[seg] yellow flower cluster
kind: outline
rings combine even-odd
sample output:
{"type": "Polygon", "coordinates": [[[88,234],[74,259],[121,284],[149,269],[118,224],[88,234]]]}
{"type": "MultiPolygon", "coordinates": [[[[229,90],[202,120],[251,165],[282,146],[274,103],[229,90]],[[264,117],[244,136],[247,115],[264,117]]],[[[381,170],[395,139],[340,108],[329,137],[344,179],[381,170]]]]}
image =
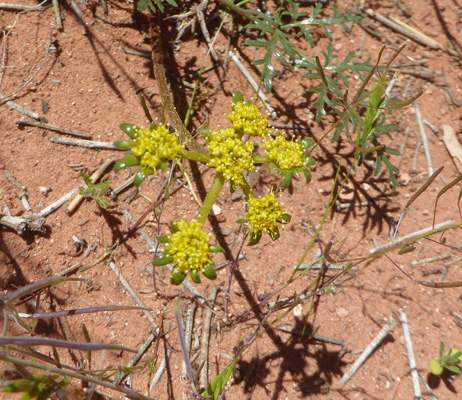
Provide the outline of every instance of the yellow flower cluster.
{"type": "Polygon", "coordinates": [[[233,127],[238,133],[261,137],[266,134],[268,125],[267,119],[263,116],[258,108],[255,104],[251,103],[238,102],[234,104],[231,111],[228,116],[228,118],[233,125],[233,127]]]}
{"type": "Polygon", "coordinates": [[[154,130],[137,128],[134,138],[136,144],[132,149],[133,154],[138,157],[141,156],[141,160],[140,164],[147,166],[155,170],[162,161],[166,159],[174,159],[182,150],[182,146],[178,143],[178,139],[176,135],[168,131],[168,126],[160,125],[154,130]]]}
{"type": "Polygon", "coordinates": [[[277,223],[283,222],[283,213],[281,210],[280,205],[274,193],[270,192],[267,197],[256,198],[254,197],[249,198],[248,203],[250,207],[247,218],[249,225],[250,223],[251,233],[255,236],[264,231],[268,232],[271,236],[278,232],[278,228],[277,223]]]}
{"type": "Polygon", "coordinates": [[[188,273],[189,269],[199,272],[203,272],[205,266],[211,263],[209,255],[210,251],[209,243],[211,235],[202,231],[200,222],[194,219],[189,224],[183,219],[177,223],[178,231],[171,235],[167,244],[166,251],[174,260],[174,268],[185,274],[188,273]]]}
{"type": "Polygon", "coordinates": [[[274,162],[280,169],[285,170],[303,166],[304,160],[304,154],[305,150],[300,142],[294,141],[289,141],[283,136],[278,136],[274,139],[268,138],[264,140],[262,146],[266,152],[266,156],[269,160],[274,162]]]}
{"type": "Polygon", "coordinates": [[[243,143],[237,136],[234,129],[229,128],[225,130],[221,129],[216,132],[211,132],[208,141],[208,147],[214,157],[209,161],[208,166],[216,168],[217,172],[223,173],[224,177],[232,181],[236,186],[244,183],[242,172],[246,170],[254,172],[255,168],[252,157],[252,152],[254,147],[254,143],[250,141],[243,143]]]}

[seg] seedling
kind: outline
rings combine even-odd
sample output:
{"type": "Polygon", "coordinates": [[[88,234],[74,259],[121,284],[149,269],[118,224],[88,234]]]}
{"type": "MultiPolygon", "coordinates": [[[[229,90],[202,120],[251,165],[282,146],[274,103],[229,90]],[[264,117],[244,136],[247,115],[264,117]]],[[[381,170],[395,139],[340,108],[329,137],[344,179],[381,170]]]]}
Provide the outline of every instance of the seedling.
{"type": "Polygon", "coordinates": [[[445,369],[449,371],[454,374],[460,375],[462,370],[457,366],[462,360],[462,351],[455,348],[452,348],[445,353],[444,352],[445,346],[443,342],[440,342],[439,361],[435,358],[431,358],[428,363],[431,371],[434,375],[438,376],[442,375],[445,369]]]}
{"type": "Polygon", "coordinates": [[[86,185],[86,187],[80,189],[79,194],[86,197],[90,197],[97,201],[100,206],[106,210],[110,203],[108,199],[101,196],[107,188],[111,183],[110,181],[102,182],[95,185],[92,182],[89,175],[82,173],[81,175],[86,185]]]}

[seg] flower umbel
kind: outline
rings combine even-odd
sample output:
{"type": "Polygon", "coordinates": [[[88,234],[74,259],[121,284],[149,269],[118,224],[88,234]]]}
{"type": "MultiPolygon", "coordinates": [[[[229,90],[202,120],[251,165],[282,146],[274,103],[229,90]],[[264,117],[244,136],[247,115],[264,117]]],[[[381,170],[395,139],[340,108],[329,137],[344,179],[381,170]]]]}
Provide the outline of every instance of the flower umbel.
{"type": "Polygon", "coordinates": [[[250,237],[249,246],[258,243],[261,238],[263,231],[267,232],[274,241],[279,237],[278,223],[286,224],[286,223],[290,222],[290,215],[282,211],[279,203],[274,193],[270,192],[268,196],[258,198],[252,197],[248,199],[249,210],[248,215],[243,219],[237,222],[248,222],[250,226],[250,237]]]}
{"type": "Polygon", "coordinates": [[[139,168],[134,181],[135,186],[139,186],[148,176],[152,174],[159,168],[165,170],[167,167],[167,160],[176,158],[179,155],[184,154],[182,145],[178,143],[178,139],[176,135],[168,131],[168,126],[158,125],[153,121],[149,129],[142,129],[134,125],[126,123],[120,125],[120,128],[130,137],[131,141],[118,141],[114,143],[114,146],[122,150],[131,151],[125,157],[117,162],[115,166],[115,172],[121,171],[121,169],[139,165],[139,168]]]}
{"type": "Polygon", "coordinates": [[[232,109],[228,116],[228,118],[231,122],[235,131],[242,135],[243,134],[260,137],[266,134],[268,125],[267,119],[262,114],[257,106],[252,103],[244,103],[244,101],[240,101],[233,104],[232,109]]]}
{"type": "Polygon", "coordinates": [[[144,165],[156,170],[161,162],[167,159],[173,159],[182,151],[182,147],[178,142],[178,138],[175,134],[168,132],[168,126],[160,125],[153,129],[137,129],[134,134],[135,145],[132,149],[133,154],[138,157],[141,157],[141,165],[144,165]]]}
{"type": "Polygon", "coordinates": [[[266,156],[269,160],[274,162],[279,169],[286,170],[301,167],[304,165],[304,154],[306,150],[300,142],[292,140],[293,141],[289,141],[282,135],[275,138],[276,139],[269,138],[265,139],[262,145],[266,152],[266,156]]]}
{"type": "Polygon", "coordinates": [[[239,185],[244,182],[242,174],[243,170],[254,171],[255,168],[252,157],[252,152],[254,147],[254,143],[250,141],[243,143],[237,136],[234,129],[230,128],[225,130],[221,129],[215,132],[211,132],[208,138],[208,147],[214,157],[209,161],[208,166],[216,168],[217,172],[221,173],[235,185],[239,185]]]}
{"type": "Polygon", "coordinates": [[[223,250],[216,246],[211,246],[209,243],[211,235],[203,231],[200,222],[194,219],[189,223],[184,219],[172,224],[174,233],[168,236],[158,236],[157,239],[162,242],[166,243],[166,248],[161,256],[153,262],[153,266],[158,266],[173,262],[173,268],[171,278],[171,283],[176,284],[181,283],[189,272],[193,281],[199,284],[200,280],[199,273],[202,273],[210,279],[214,279],[216,276],[213,266],[213,262],[210,258],[210,253],[223,250]]]}

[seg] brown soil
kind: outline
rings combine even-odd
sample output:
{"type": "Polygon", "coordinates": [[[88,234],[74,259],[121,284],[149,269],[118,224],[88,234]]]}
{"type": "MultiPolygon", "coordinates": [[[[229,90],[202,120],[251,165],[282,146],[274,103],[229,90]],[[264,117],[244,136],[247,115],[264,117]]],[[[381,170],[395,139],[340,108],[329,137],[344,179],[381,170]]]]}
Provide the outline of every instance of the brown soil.
{"type": "MultiPolygon", "coordinates": [[[[317,335],[345,342],[345,353],[339,345],[283,332],[281,326],[302,331],[311,303],[306,300],[299,315],[292,311],[251,345],[236,367],[226,398],[257,398],[408,399],[414,397],[401,324],[394,317],[402,307],[406,310],[418,371],[439,399],[460,399],[462,379],[436,379],[429,374],[428,358],[437,357],[440,341],[461,349],[461,322],[450,313],[462,314],[460,288],[436,289],[414,283],[399,271],[389,259],[382,257],[338,278],[329,293],[318,297],[306,322],[307,330],[317,335]],[[394,330],[342,389],[337,382],[392,317],[394,330]]],[[[146,96],[152,114],[160,119],[162,107],[150,60],[126,53],[124,49],[151,52],[146,14],[137,14],[135,26],[109,25],[94,15],[104,15],[98,2],[79,2],[88,34],[84,35],[70,8],[65,10],[64,31],[49,28],[55,21],[52,8],[42,12],[0,12],[3,37],[0,91],[3,97],[24,88],[8,99],[45,117],[50,124],[90,133],[93,140],[112,142],[126,138],[117,126],[124,122],[145,126],[145,117],[137,96],[146,96]]],[[[281,287],[299,262],[323,216],[338,164],[348,165],[353,149],[346,139],[330,146],[325,139],[316,151],[312,183],[298,181],[281,196],[286,210],[290,210],[292,220],[277,242],[266,236],[255,248],[244,247],[246,259],[241,261],[231,286],[229,309],[231,326],[224,325],[224,292],[218,292],[212,322],[208,360],[209,381],[226,367],[235,351],[254,333],[269,307],[258,304],[265,295],[281,287]]],[[[46,232],[18,235],[10,230],[0,230],[0,290],[9,291],[54,275],[74,264],[91,265],[133,225],[121,213],[125,208],[137,220],[157,195],[167,173],[151,176],[131,203],[124,202],[130,188],[104,212],[95,201],[85,200],[70,217],[65,212],[66,204],[46,218],[46,232]],[[74,256],[73,234],[94,248],[86,258],[74,256]]],[[[372,205],[331,211],[320,235],[324,242],[345,240],[338,249],[338,263],[367,256],[374,246],[390,242],[390,225],[397,222],[406,203],[429,176],[424,152],[417,149],[421,140],[413,106],[394,111],[392,118],[401,128],[386,145],[399,148],[407,137],[400,169],[400,183],[394,195],[383,174],[374,177],[367,165],[358,168],[342,193],[338,204],[368,202],[372,205]]],[[[58,134],[41,128],[16,126],[22,115],[1,104],[0,212],[20,216],[28,215],[19,199],[21,188],[5,178],[8,173],[24,188],[34,213],[81,185],[80,172],[70,165],[83,165],[90,173],[110,157],[121,159],[123,152],[66,146],[49,141],[58,134]],[[52,188],[44,195],[41,187],[52,188]]],[[[442,124],[462,132],[460,58],[409,41],[398,63],[422,62],[432,78],[424,79],[404,73],[391,94],[401,98],[423,91],[419,104],[423,117],[439,129],[435,134],[426,126],[434,168],[446,167],[425,193],[412,204],[399,229],[399,237],[432,225],[436,194],[459,173],[442,140],[442,124]]],[[[163,361],[167,347],[172,351],[165,374],[149,395],[154,398],[188,398],[191,389],[180,379],[182,358],[172,306],[179,294],[184,314],[192,304],[197,304],[194,331],[200,342],[205,310],[183,287],[170,287],[167,268],[156,269],[158,295],[153,293],[150,263],[154,258],[141,234],[135,234],[112,251],[111,257],[161,327],[164,337],[151,345],[138,364],[157,357],[154,372],[163,361]]],[[[92,342],[106,342],[139,349],[153,329],[141,311],[125,311],[83,315],[39,322],[35,335],[83,342],[82,324],[88,329],[92,342]]],[[[105,261],[73,276],[86,278],[86,283],[65,282],[41,297],[40,311],[83,308],[92,306],[136,304],[105,261]]],[[[377,12],[397,17],[460,52],[461,6],[456,0],[369,2],[377,12]]],[[[206,122],[226,126],[232,90],[240,90],[247,99],[255,94],[234,63],[229,61],[226,74],[208,58],[205,66],[215,66],[202,76],[191,130],[206,122]]],[[[423,239],[412,254],[390,256],[416,280],[461,282],[460,230],[447,233],[447,245],[423,239]],[[410,266],[412,261],[448,254],[447,259],[410,266]]],[[[188,31],[179,42],[173,42],[174,33],[165,31],[165,62],[175,104],[183,116],[192,91],[180,81],[193,85],[207,49],[197,23],[194,34],[188,31]]],[[[277,123],[303,125],[312,139],[319,140],[329,127],[313,122],[312,99],[305,90],[312,83],[301,80],[301,73],[287,70],[268,97],[279,116],[277,123]]],[[[354,26],[350,34],[334,29],[334,46],[340,58],[352,51],[375,60],[382,45],[398,48],[406,39],[372,20],[364,20],[377,26],[382,42],[354,26]]],[[[230,192],[224,189],[219,199],[222,213],[207,222],[205,228],[235,257],[243,236],[236,221],[246,214],[241,202],[232,202],[230,192]]],[[[157,220],[151,213],[141,228],[152,238],[159,233],[167,234],[169,220],[194,217],[199,208],[186,185],[167,199],[157,220]]],[[[227,36],[237,46],[248,69],[254,57],[230,19],[215,45],[221,59],[226,60],[227,36]]],[[[435,223],[458,218],[456,187],[439,199],[435,223]]],[[[199,199],[203,199],[213,174],[186,162],[186,168],[199,199]]],[[[133,21],[133,3],[109,1],[109,21],[133,21]]],[[[195,286],[206,299],[218,284],[227,287],[229,268],[221,268],[216,279],[195,286]]],[[[313,272],[298,280],[279,294],[281,298],[306,292],[313,279],[313,272]]],[[[104,368],[128,365],[131,353],[105,352],[104,368]]],[[[130,386],[144,393],[149,383],[149,370],[133,374],[130,386]]],[[[63,364],[86,360],[85,352],[60,352],[63,364]]],[[[254,184],[263,194],[273,181],[263,173],[254,184]]],[[[126,171],[108,176],[113,189],[125,180],[126,171]]],[[[305,52],[321,54],[327,39],[321,39],[316,50],[298,41],[305,52]]],[[[6,335],[26,335],[11,321],[6,335]]],[[[93,352],[93,370],[99,367],[101,352],[93,352]]],[[[0,378],[9,379],[16,376],[2,367],[0,378]]],[[[303,263],[312,262],[317,250],[315,245],[303,263]]],[[[212,34],[219,27],[216,21],[209,26],[212,34]]],[[[424,71],[415,65],[402,70],[424,71]]],[[[222,255],[214,258],[217,264],[226,260],[222,255]]],[[[69,392],[70,398],[78,398],[82,393],[69,392]]],[[[390,47],[385,53],[384,61],[393,53],[390,47]]],[[[193,342],[192,358],[199,350],[193,342]]],[[[430,398],[423,386],[424,398],[430,398]]]]}

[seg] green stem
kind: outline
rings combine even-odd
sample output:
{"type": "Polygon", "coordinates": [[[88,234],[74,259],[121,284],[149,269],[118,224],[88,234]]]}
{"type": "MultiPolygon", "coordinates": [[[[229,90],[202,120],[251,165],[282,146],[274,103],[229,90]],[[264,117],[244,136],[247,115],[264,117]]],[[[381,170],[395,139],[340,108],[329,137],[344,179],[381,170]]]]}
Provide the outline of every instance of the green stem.
{"type": "Polygon", "coordinates": [[[211,210],[214,203],[218,196],[225,181],[225,178],[222,173],[217,173],[217,174],[212,184],[202,205],[200,209],[196,218],[202,225],[207,218],[211,210]]]}
{"type": "Polygon", "coordinates": [[[211,157],[212,156],[203,153],[199,153],[190,151],[184,151],[180,156],[181,158],[200,162],[204,164],[206,164],[210,161],[211,157]]]}
{"type": "Polygon", "coordinates": [[[246,199],[248,199],[251,197],[255,197],[252,190],[250,186],[244,176],[243,178],[244,182],[240,185],[243,191],[245,196],[246,196],[246,199]]]}
{"type": "Polygon", "coordinates": [[[175,129],[178,133],[182,142],[191,149],[197,152],[206,154],[207,150],[200,145],[191,134],[183,123],[176,110],[170,98],[163,59],[162,40],[160,28],[160,24],[157,17],[155,15],[150,18],[150,26],[152,46],[152,54],[153,68],[159,91],[163,104],[175,129]]]}

